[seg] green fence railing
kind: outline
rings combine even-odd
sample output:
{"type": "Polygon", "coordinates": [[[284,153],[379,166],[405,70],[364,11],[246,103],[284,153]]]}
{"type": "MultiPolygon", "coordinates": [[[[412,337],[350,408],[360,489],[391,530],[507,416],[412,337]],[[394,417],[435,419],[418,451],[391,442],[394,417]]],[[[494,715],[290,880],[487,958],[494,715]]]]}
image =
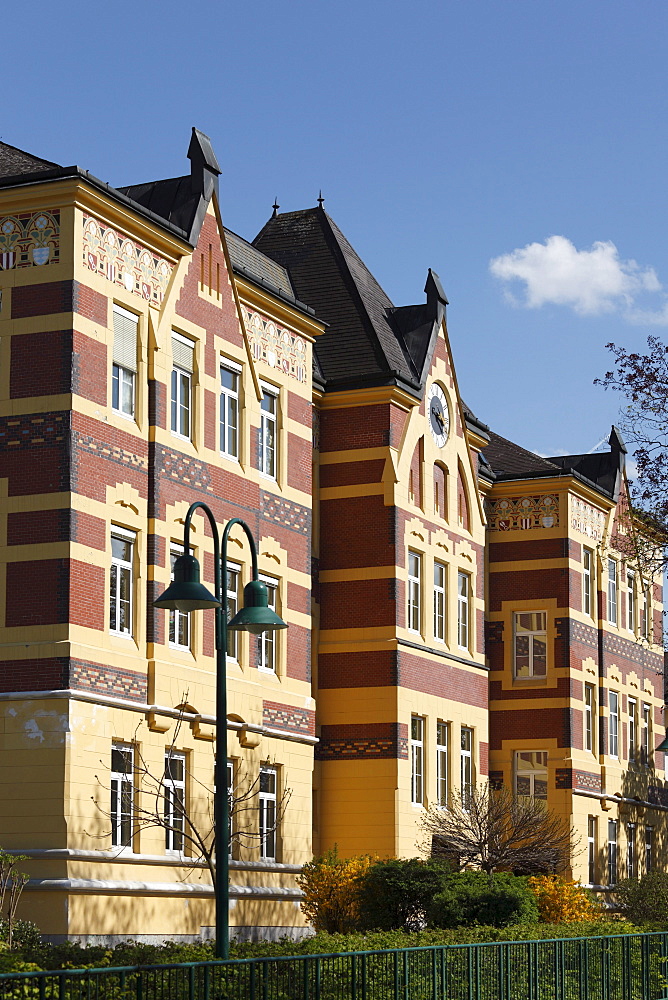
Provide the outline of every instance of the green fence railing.
{"type": "Polygon", "coordinates": [[[0,974],[0,1000],[668,1000],[668,932],[647,934],[416,948],[321,955],[307,955],[171,965],[0,974]]]}

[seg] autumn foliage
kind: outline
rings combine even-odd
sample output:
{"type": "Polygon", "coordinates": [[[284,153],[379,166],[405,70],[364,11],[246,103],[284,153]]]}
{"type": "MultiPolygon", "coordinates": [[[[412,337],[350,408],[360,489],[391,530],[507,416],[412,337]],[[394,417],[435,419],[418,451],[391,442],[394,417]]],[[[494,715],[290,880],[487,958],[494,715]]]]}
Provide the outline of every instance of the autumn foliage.
{"type": "Polygon", "coordinates": [[[374,859],[367,855],[343,859],[339,857],[336,846],[322,856],[305,865],[296,882],[305,894],[301,904],[301,909],[316,931],[324,931],[330,933],[346,932],[356,928],[360,920],[361,896],[364,877],[374,859]]]}
{"type": "Polygon", "coordinates": [[[558,923],[593,920],[600,916],[600,910],[592,901],[584,888],[578,883],[557,875],[529,876],[528,883],[537,900],[541,921],[548,923],[558,923]]]}

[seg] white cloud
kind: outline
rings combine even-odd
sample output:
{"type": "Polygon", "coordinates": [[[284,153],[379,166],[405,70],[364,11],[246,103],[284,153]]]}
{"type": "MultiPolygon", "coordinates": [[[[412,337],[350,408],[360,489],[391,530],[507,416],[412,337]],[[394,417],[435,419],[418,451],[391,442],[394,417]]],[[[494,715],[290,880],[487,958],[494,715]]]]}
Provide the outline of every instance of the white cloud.
{"type": "Polygon", "coordinates": [[[505,282],[518,281],[524,283],[524,298],[518,300],[509,289],[505,290],[507,300],[527,308],[539,308],[547,303],[568,306],[580,315],[596,315],[618,311],[623,312],[630,321],[638,323],[668,324],[668,308],[645,311],[634,308],[637,297],[644,293],[657,293],[663,290],[653,267],[642,268],[633,260],[621,260],[616,246],[610,241],[596,241],[590,249],[578,250],[568,238],[556,235],[548,237],[544,243],[532,243],[490,260],[491,274],[505,282]]]}

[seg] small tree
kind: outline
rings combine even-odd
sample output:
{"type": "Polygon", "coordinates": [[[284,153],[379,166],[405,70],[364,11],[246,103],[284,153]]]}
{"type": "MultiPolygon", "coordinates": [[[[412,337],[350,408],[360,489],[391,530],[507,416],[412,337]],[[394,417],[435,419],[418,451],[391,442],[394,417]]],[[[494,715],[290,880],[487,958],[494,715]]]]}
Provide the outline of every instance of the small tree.
{"type": "Polygon", "coordinates": [[[633,879],[622,880],[616,887],[616,896],[623,914],[627,919],[636,924],[651,923],[658,923],[665,924],[668,920],[668,872],[651,871],[639,880],[633,879]]]}
{"type": "Polygon", "coordinates": [[[487,784],[471,790],[463,801],[453,801],[449,808],[431,807],[424,816],[423,827],[428,840],[424,848],[433,856],[449,860],[457,869],[478,868],[490,876],[496,871],[506,871],[521,874],[561,872],[567,868],[577,843],[572,832],[562,819],[548,810],[542,801],[531,797],[517,796],[505,788],[494,790],[487,784]]]}
{"type": "Polygon", "coordinates": [[[0,848],[0,929],[6,937],[8,946],[12,948],[18,904],[25,887],[30,877],[16,868],[16,864],[29,860],[27,856],[21,855],[11,855],[0,848]],[[6,903],[6,916],[2,917],[5,910],[6,903]]]}
{"type": "Polygon", "coordinates": [[[592,899],[585,888],[576,882],[556,875],[545,875],[543,876],[533,876],[528,879],[529,887],[536,897],[541,920],[547,923],[560,923],[578,921],[589,921],[599,919],[601,915],[601,908],[592,899]]]}
{"type": "Polygon", "coordinates": [[[363,928],[384,930],[401,929],[412,931],[422,929],[426,922],[426,916],[435,895],[442,889],[444,876],[453,869],[448,862],[438,859],[423,860],[418,858],[403,859],[389,858],[374,862],[367,870],[361,885],[361,899],[360,912],[361,924],[363,928]]]}

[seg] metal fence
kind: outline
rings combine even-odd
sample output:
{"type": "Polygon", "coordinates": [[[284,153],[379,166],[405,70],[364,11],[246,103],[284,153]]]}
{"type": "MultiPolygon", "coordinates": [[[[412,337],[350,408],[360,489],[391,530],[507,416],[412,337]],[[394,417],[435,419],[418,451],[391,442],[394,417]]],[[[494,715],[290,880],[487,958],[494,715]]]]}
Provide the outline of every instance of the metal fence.
{"type": "Polygon", "coordinates": [[[0,1000],[668,1000],[668,932],[636,935],[460,945],[321,955],[307,955],[171,965],[0,974],[0,1000]]]}

